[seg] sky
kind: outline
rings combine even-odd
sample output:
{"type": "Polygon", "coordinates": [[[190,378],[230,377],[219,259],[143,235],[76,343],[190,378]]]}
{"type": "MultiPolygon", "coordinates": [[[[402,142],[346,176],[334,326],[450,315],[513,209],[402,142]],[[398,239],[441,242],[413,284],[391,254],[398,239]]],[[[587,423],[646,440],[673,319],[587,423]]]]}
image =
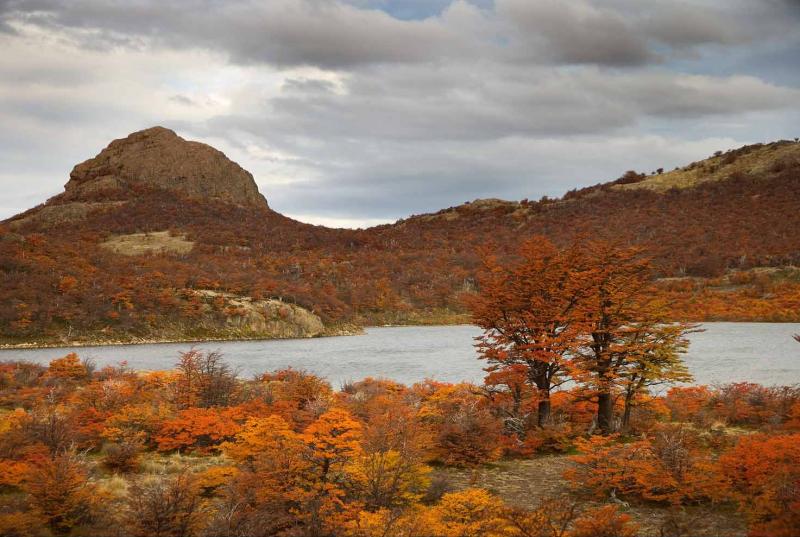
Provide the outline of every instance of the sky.
{"type": "Polygon", "coordinates": [[[73,165],[92,157],[114,139],[157,124],[170,128],[185,138],[210,143],[250,171],[273,209],[302,221],[338,227],[364,227],[453,206],[476,198],[531,199],[559,196],[571,189],[617,178],[627,170],[670,169],[743,144],[800,137],[800,0],[180,0],[0,0],[0,220],[27,209],[62,191],[73,165]]]}

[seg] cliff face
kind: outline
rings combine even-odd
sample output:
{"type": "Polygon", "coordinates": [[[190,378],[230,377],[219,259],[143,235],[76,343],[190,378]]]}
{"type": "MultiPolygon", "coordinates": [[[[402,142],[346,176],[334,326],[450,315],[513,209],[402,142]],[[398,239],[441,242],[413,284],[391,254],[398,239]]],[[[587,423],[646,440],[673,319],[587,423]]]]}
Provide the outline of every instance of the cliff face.
{"type": "Polygon", "coordinates": [[[95,157],[75,166],[71,173],[62,198],[64,202],[90,201],[97,192],[127,190],[136,185],[160,188],[175,191],[192,198],[221,201],[243,206],[267,208],[267,202],[259,192],[252,175],[219,151],[205,144],[185,140],[170,130],[162,127],[155,127],[133,133],[124,138],[113,141],[95,157]]]}

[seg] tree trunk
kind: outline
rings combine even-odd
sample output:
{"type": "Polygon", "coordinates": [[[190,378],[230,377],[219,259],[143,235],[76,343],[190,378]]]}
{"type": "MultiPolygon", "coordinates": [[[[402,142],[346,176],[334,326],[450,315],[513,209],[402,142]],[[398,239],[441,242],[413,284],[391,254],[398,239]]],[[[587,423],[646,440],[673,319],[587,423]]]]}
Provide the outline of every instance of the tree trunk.
{"type": "Polygon", "coordinates": [[[625,402],[622,423],[622,430],[627,432],[629,428],[632,409],[633,393],[628,393],[625,398],[625,402]]]}
{"type": "Polygon", "coordinates": [[[548,395],[547,399],[543,399],[538,402],[538,408],[537,425],[541,428],[549,422],[550,418],[551,408],[551,403],[548,395]]]}
{"type": "Polygon", "coordinates": [[[612,432],[613,414],[613,399],[610,392],[605,391],[598,394],[597,422],[602,434],[607,435],[612,432]]]}

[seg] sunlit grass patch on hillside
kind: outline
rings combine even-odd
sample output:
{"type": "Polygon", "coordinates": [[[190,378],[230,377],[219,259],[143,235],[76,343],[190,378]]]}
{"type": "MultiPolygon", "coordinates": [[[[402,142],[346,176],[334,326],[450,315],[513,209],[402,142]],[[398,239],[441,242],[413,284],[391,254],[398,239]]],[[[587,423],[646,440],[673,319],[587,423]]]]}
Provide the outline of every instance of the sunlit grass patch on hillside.
{"type": "Polygon", "coordinates": [[[175,236],[171,235],[169,231],[158,231],[160,232],[138,233],[113,237],[100,244],[103,247],[109,249],[119,254],[132,256],[150,253],[158,253],[165,252],[181,254],[190,253],[195,243],[187,240],[185,236],[181,235],[175,236]]]}

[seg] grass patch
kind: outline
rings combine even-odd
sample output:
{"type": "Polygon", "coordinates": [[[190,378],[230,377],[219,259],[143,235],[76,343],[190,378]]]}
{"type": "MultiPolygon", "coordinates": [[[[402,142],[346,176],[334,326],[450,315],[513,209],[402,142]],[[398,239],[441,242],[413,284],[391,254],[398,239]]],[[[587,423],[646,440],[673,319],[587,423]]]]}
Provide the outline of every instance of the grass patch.
{"type": "Polygon", "coordinates": [[[100,244],[100,246],[122,255],[132,256],[153,253],[161,253],[166,252],[170,253],[185,254],[190,252],[194,246],[194,242],[187,240],[185,236],[172,236],[169,231],[159,231],[161,232],[140,233],[125,235],[115,236],[100,244]]]}

